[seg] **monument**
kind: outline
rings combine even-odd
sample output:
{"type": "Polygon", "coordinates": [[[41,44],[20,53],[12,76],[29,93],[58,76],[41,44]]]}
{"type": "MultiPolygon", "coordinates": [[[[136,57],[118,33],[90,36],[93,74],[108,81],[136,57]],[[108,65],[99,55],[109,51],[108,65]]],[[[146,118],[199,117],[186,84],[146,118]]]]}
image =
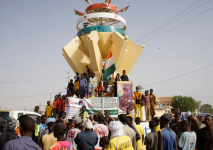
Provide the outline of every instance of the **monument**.
{"type": "Polygon", "coordinates": [[[118,11],[116,6],[111,4],[111,0],[107,0],[103,3],[99,3],[93,4],[88,0],[85,1],[90,5],[86,8],[85,13],[75,10],[75,13],[81,17],[77,21],[76,27],[78,32],[76,36],[65,46],[62,48],[64,57],[74,72],[78,72],[79,74],[87,72],[87,65],[95,74],[99,82],[102,74],[103,65],[108,56],[111,50],[115,63],[116,67],[116,71],[112,77],[111,84],[117,72],[121,74],[123,70],[126,70],[126,73],[129,74],[143,51],[144,45],[140,46],[135,43],[129,39],[125,32],[126,30],[126,23],[125,19],[121,16],[119,14],[127,10],[129,6],[126,7],[118,11]]]}

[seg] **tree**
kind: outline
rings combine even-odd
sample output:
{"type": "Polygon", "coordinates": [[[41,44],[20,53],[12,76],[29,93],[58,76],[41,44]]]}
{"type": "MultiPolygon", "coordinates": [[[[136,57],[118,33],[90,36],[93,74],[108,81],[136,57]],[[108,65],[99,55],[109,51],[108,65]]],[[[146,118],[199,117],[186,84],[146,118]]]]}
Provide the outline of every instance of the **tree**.
{"type": "Polygon", "coordinates": [[[201,105],[201,101],[195,101],[195,109],[200,110],[201,105]]]}
{"type": "Polygon", "coordinates": [[[207,104],[203,104],[200,109],[200,112],[205,113],[213,113],[213,109],[211,105],[207,104]]]}
{"type": "Polygon", "coordinates": [[[172,104],[173,108],[178,108],[182,111],[184,112],[189,111],[194,112],[195,110],[195,105],[196,107],[195,101],[192,97],[182,96],[178,95],[180,96],[176,96],[172,97],[172,101],[173,99],[171,106],[172,104]]]}

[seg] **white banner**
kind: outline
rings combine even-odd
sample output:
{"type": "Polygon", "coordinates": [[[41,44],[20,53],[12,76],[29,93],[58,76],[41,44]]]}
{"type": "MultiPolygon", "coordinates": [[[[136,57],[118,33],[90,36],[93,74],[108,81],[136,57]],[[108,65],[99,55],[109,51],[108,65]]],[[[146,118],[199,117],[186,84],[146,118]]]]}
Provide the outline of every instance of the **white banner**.
{"type": "Polygon", "coordinates": [[[102,99],[104,102],[103,104],[104,110],[109,110],[109,115],[113,117],[117,117],[118,116],[118,112],[117,99],[116,97],[94,97],[91,99],[82,99],[70,97],[68,97],[65,106],[65,110],[67,118],[70,119],[77,117],[79,112],[82,107],[82,106],[86,106],[86,111],[87,111],[89,115],[94,115],[96,112],[96,114],[100,111],[102,111],[102,99]]]}

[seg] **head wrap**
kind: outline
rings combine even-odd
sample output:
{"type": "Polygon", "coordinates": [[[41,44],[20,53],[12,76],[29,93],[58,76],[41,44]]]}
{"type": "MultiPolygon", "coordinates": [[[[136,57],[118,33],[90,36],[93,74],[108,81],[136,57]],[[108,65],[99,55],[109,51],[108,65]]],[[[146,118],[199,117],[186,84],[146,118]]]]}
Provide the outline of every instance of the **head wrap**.
{"type": "Polygon", "coordinates": [[[56,120],[55,118],[49,118],[47,119],[45,125],[46,123],[45,128],[48,129],[48,123],[53,122],[57,121],[56,120]]]}
{"type": "Polygon", "coordinates": [[[83,127],[84,125],[85,129],[92,129],[93,127],[93,126],[92,122],[88,119],[87,120],[83,122],[83,127]]]}
{"type": "Polygon", "coordinates": [[[14,118],[10,116],[6,118],[7,122],[7,128],[10,129],[15,129],[18,123],[17,124],[18,121],[14,118]]]}
{"type": "Polygon", "coordinates": [[[57,120],[54,118],[49,118],[46,120],[46,124],[47,126],[49,122],[55,122],[57,120]]]}
{"type": "Polygon", "coordinates": [[[189,111],[188,110],[185,114],[185,117],[188,117],[192,115],[193,114],[189,111]]]}
{"type": "Polygon", "coordinates": [[[119,121],[111,121],[109,125],[109,130],[111,131],[111,135],[110,139],[114,138],[115,137],[123,136],[124,135],[123,128],[123,124],[119,121]]]}

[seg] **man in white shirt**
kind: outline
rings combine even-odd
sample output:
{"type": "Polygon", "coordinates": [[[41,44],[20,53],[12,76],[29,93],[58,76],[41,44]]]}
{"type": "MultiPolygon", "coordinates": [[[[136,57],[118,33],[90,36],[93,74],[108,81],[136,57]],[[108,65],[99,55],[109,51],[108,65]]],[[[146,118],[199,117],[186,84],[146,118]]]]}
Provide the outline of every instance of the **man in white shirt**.
{"type": "Polygon", "coordinates": [[[92,95],[95,95],[95,90],[97,86],[97,77],[95,77],[95,73],[93,73],[92,76],[92,78],[90,78],[90,82],[94,87],[92,90],[92,95]]]}
{"type": "Polygon", "coordinates": [[[180,124],[181,132],[183,132],[181,136],[178,141],[178,145],[179,149],[184,150],[194,150],[196,145],[196,134],[195,132],[190,130],[189,122],[186,120],[182,120],[180,124]]]}
{"type": "Polygon", "coordinates": [[[99,123],[93,126],[93,132],[97,134],[98,136],[98,142],[96,146],[95,147],[96,150],[102,150],[102,147],[99,146],[99,142],[101,137],[108,136],[109,132],[108,128],[105,124],[104,126],[104,116],[100,115],[98,121],[99,119],[99,123]]]}

